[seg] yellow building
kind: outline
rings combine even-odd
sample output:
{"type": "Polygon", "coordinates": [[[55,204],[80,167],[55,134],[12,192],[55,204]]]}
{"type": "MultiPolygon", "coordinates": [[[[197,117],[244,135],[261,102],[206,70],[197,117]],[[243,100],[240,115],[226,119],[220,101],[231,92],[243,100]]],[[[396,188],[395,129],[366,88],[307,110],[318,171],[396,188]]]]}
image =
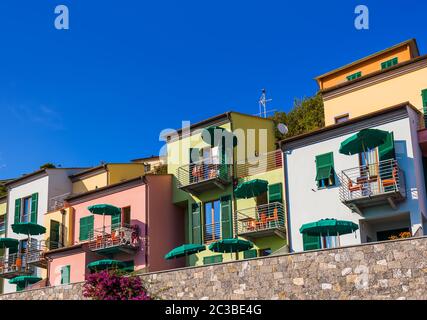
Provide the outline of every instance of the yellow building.
{"type": "MultiPolygon", "coordinates": [[[[227,112],[194,124],[164,136],[167,143],[167,159],[168,173],[174,175],[174,203],[186,210],[186,242],[208,245],[220,239],[233,238],[242,238],[254,242],[254,248],[238,254],[240,259],[268,255],[279,250],[286,250],[286,217],[283,194],[284,180],[281,151],[277,149],[274,131],[275,127],[273,120],[235,112],[227,112]],[[257,179],[264,183],[265,192],[255,197],[239,198],[236,194],[236,189],[239,185],[257,179]],[[235,139],[234,148],[222,148],[212,140],[208,141],[202,136],[207,132],[213,133],[218,131],[231,140],[235,139]]],[[[191,256],[188,265],[202,265],[235,259],[235,255],[227,253],[223,254],[207,250],[191,256]]]]}
{"type": "Polygon", "coordinates": [[[427,55],[420,56],[415,39],[411,39],[324,74],[316,78],[324,102],[325,124],[327,126],[405,102],[409,102],[419,110],[423,110],[423,103],[427,98],[427,55]]]}

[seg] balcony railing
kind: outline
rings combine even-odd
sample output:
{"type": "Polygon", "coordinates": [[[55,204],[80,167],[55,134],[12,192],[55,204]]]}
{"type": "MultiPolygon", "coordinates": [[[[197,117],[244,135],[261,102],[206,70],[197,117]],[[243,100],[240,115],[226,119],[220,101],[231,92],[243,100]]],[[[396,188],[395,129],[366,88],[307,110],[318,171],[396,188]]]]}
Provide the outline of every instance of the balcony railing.
{"type": "Polygon", "coordinates": [[[46,253],[50,250],[58,249],[64,247],[63,243],[47,240],[43,240],[41,241],[37,241],[37,243],[32,243],[27,256],[29,266],[30,265],[43,268],[47,268],[48,262],[46,258],[46,253]]]}
{"type": "Polygon", "coordinates": [[[32,266],[27,263],[27,253],[13,253],[0,257],[0,278],[4,278],[9,279],[13,278],[17,276],[33,274],[34,270],[32,266]]]}
{"type": "Polygon", "coordinates": [[[215,187],[224,188],[224,186],[231,182],[232,172],[232,164],[221,164],[209,163],[205,160],[200,161],[182,166],[177,169],[177,173],[178,187],[188,192],[199,193],[215,187]]]}
{"type": "Polygon", "coordinates": [[[121,251],[127,253],[134,253],[140,246],[139,231],[137,225],[128,225],[124,226],[116,225],[108,226],[100,228],[94,229],[93,233],[89,234],[89,241],[88,245],[90,250],[98,253],[105,254],[110,254],[117,253],[121,251]]]}
{"type": "Polygon", "coordinates": [[[343,170],[339,176],[340,182],[340,188],[339,192],[341,201],[351,209],[362,214],[361,209],[365,207],[380,205],[387,203],[394,208],[396,208],[396,203],[404,200],[406,196],[404,173],[399,167],[396,160],[391,159],[346,170],[343,170]]]}
{"type": "Polygon", "coordinates": [[[239,210],[237,212],[237,229],[238,235],[250,238],[255,238],[273,235],[277,235],[283,238],[285,237],[285,212],[283,204],[278,202],[275,202],[255,207],[239,210]]]}
{"type": "Polygon", "coordinates": [[[242,178],[259,174],[278,169],[282,167],[282,150],[274,150],[276,151],[269,152],[247,160],[243,164],[237,163],[235,167],[236,167],[236,172],[237,178],[242,178]]]}

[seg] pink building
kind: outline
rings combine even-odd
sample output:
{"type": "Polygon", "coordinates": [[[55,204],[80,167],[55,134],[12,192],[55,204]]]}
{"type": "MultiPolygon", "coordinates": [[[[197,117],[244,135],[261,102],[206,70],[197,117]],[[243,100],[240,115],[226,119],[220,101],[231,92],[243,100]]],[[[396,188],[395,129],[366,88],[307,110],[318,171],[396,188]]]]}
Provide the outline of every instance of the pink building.
{"type": "Polygon", "coordinates": [[[164,255],[171,249],[184,243],[184,212],[172,203],[172,175],[147,175],[70,197],[67,201],[72,208],[71,213],[71,223],[69,233],[72,246],[51,250],[46,254],[49,261],[48,274],[50,285],[56,285],[84,281],[85,277],[90,271],[88,264],[95,261],[108,259],[122,261],[126,269],[145,271],[156,271],[176,268],[185,266],[182,259],[174,260],[165,260],[164,255]],[[113,216],[92,214],[87,207],[101,204],[107,204],[121,209],[121,214],[113,216]]]}

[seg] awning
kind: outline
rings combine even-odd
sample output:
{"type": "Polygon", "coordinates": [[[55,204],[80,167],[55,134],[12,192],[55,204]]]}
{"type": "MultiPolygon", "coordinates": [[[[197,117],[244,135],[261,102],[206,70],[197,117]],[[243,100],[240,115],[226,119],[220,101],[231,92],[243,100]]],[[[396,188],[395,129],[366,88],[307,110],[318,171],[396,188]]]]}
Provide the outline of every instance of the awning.
{"type": "Polygon", "coordinates": [[[255,179],[253,180],[247,181],[239,184],[234,190],[234,194],[236,198],[250,198],[255,197],[267,191],[268,189],[268,181],[263,180],[259,179],[255,179]]]}
{"type": "Polygon", "coordinates": [[[376,129],[364,129],[353,135],[342,142],[340,146],[339,152],[346,155],[352,155],[360,153],[365,152],[370,149],[372,149],[381,145],[386,141],[388,135],[387,131],[376,129]]]}
{"type": "Polygon", "coordinates": [[[322,180],[324,179],[328,179],[330,178],[332,174],[333,168],[331,165],[326,165],[328,166],[320,167],[317,170],[316,181],[322,180]]]}
{"type": "Polygon", "coordinates": [[[4,249],[5,248],[18,248],[19,242],[17,239],[9,238],[0,238],[0,248],[4,249]]]}
{"type": "Polygon", "coordinates": [[[10,285],[11,284],[24,285],[33,284],[38,282],[42,280],[42,278],[34,276],[19,276],[9,280],[10,285]]]}
{"type": "Polygon", "coordinates": [[[101,215],[108,215],[113,216],[111,215],[121,214],[121,209],[112,205],[106,204],[96,204],[98,205],[93,205],[88,207],[88,209],[91,213],[101,215]]]}
{"type": "Polygon", "coordinates": [[[114,268],[122,268],[126,266],[124,262],[116,260],[106,259],[102,260],[100,260],[92,262],[87,265],[87,268],[93,271],[98,270],[102,270],[114,268]]]}
{"type": "Polygon", "coordinates": [[[212,243],[209,246],[209,250],[216,252],[227,253],[231,253],[245,251],[250,249],[253,247],[253,243],[250,241],[235,238],[232,238],[228,239],[222,239],[212,243]]]}
{"type": "Polygon", "coordinates": [[[13,232],[18,234],[33,235],[38,235],[43,234],[47,231],[45,227],[35,223],[31,222],[23,222],[21,223],[16,223],[11,225],[13,232]]]}
{"type": "Polygon", "coordinates": [[[333,236],[342,235],[346,234],[351,233],[359,229],[358,225],[350,221],[331,219],[321,219],[321,220],[314,222],[309,223],[302,225],[300,229],[300,233],[305,234],[312,235],[333,236]]]}
{"type": "Polygon", "coordinates": [[[170,259],[186,256],[206,250],[206,246],[205,245],[195,244],[185,244],[175,248],[169,252],[164,256],[164,258],[169,260],[170,259]]]}

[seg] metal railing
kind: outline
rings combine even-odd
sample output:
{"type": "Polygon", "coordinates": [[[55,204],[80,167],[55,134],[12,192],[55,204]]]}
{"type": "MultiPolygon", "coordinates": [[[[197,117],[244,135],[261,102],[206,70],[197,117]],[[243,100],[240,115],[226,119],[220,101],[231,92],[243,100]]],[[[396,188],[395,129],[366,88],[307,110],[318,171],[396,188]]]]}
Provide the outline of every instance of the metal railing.
{"type": "Polygon", "coordinates": [[[282,167],[282,150],[276,150],[271,152],[265,153],[253,158],[245,160],[245,163],[239,163],[239,162],[235,165],[237,178],[241,178],[254,175],[263,173],[277,169],[282,167]]]}
{"type": "Polygon", "coordinates": [[[344,202],[391,193],[399,193],[403,196],[405,196],[405,190],[404,173],[399,167],[395,158],[349,169],[343,170],[339,176],[340,182],[340,187],[339,192],[341,201],[344,202]]]}
{"type": "Polygon", "coordinates": [[[197,184],[202,182],[216,179],[220,180],[224,182],[231,182],[232,164],[224,164],[208,163],[211,161],[204,160],[200,161],[178,167],[177,172],[178,187],[182,188],[193,184],[197,184]]]}
{"type": "Polygon", "coordinates": [[[237,216],[237,231],[239,235],[256,232],[280,228],[281,229],[285,228],[285,214],[284,205],[279,202],[274,202],[268,204],[262,205],[255,207],[239,210],[236,212],[237,216]]]}
{"type": "Polygon", "coordinates": [[[139,248],[140,244],[139,231],[137,225],[127,225],[123,226],[119,225],[110,225],[95,229],[89,235],[89,240],[88,245],[90,250],[95,251],[110,248],[116,247],[139,248]]]}
{"type": "Polygon", "coordinates": [[[204,238],[204,242],[207,243],[219,240],[221,239],[221,222],[214,222],[216,223],[209,224],[205,224],[204,227],[204,234],[203,232],[204,238]]]}
{"type": "Polygon", "coordinates": [[[59,249],[65,247],[63,246],[65,245],[60,242],[53,241],[49,240],[42,240],[31,244],[29,248],[27,257],[28,261],[29,264],[34,263],[38,263],[38,262],[46,260],[45,254],[50,250],[59,249]]]}
{"type": "Polygon", "coordinates": [[[6,255],[0,257],[0,276],[2,275],[14,273],[15,274],[25,274],[32,273],[35,269],[27,263],[27,253],[15,253],[6,255]]]}

